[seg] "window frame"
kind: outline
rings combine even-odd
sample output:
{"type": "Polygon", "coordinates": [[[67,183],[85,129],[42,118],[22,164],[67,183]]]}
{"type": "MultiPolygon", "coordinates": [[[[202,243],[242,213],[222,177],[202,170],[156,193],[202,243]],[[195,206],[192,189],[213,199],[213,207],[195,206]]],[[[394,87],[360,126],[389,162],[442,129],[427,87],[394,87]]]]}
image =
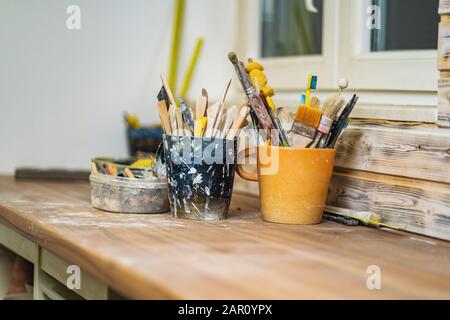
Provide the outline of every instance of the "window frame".
{"type": "Polygon", "coordinates": [[[247,19],[244,17],[254,17],[256,12],[260,16],[261,9],[260,0],[253,0],[239,1],[241,14],[241,28],[239,28],[245,35],[240,35],[241,38],[245,38],[240,43],[241,52],[247,57],[253,57],[261,61],[263,64],[267,75],[270,79],[270,85],[278,90],[294,90],[305,86],[307,75],[312,73],[319,75],[320,86],[333,87],[336,79],[336,63],[335,58],[337,54],[337,18],[339,13],[338,1],[324,1],[322,51],[322,55],[279,57],[261,58],[260,50],[261,46],[261,24],[259,19],[247,19]]]}
{"type": "Polygon", "coordinates": [[[340,77],[348,77],[350,84],[349,89],[360,93],[359,109],[354,112],[359,117],[367,117],[393,120],[410,121],[437,122],[437,84],[439,73],[437,69],[437,50],[423,50],[370,52],[370,41],[363,41],[364,37],[370,36],[370,30],[364,26],[369,15],[364,12],[371,3],[371,0],[324,0],[324,7],[322,56],[261,58],[260,54],[261,24],[259,19],[248,19],[261,11],[259,0],[238,1],[238,23],[236,39],[237,52],[243,57],[255,57],[263,64],[271,86],[276,90],[278,99],[283,102],[291,101],[306,84],[307,75],[312,73],[319,76],[319,88],[323,95],[335,88],[340,77]],[[338,45],[345,42],[348,45],[338,45]]]}
{"type": "Polygon", "coordinates": [[[438,72],[437,67],[437,50],[411,50],[370,52],[370,41],[371,31],[365,26],[369,14],[365,11],[371,4],[371,0],[341,0],[340,17],[342,30],[341,37],[342,43],[348,43],[348,45],[339,46],[339,65],[338,70],[352,81],[352,87],[357,89],[399,91],[437,91],[438,72]],[[352,31],[355,36],[351,37],[352,31]]]}

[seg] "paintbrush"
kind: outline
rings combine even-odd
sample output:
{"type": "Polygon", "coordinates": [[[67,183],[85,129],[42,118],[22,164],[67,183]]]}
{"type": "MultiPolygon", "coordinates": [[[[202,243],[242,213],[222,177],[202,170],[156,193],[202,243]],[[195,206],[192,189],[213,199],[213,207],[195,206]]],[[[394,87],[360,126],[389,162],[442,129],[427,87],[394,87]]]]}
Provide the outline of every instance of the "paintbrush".
{"type": "Polygon", "coordinates": [[[261,91],[260,97],[266,107],[269,114],[272,120],[276,125],[276,126],[279,131],[280,140],[283,147],[289,147],[290,145],[285,132],[276,114],[276,108],[275,104],[271,101],[270,97],[266,97],[261,91]]]}
{"type": "Polygon", "coordinates": [[[242,107],[244,108],[241,108],[238,114],[236,119],[235,119],[231,128],[228,132],[226,136],[226,140],[233,140],[237,136],[238,132],[248,115],[250,108],[246,106],[242,107]]]}
{"type": "Polygon", "coordinates": [[[278,107],[276,113],[281,125],[285,131],[286,132],[288,132],[292,127],[292,125],[294,121],[294,117],[292,113],[293,112],[288,111],[283,107],[278,107]]]}
{"type": "Polygon", "coordinates": [[[219,131],[219,133],[217,137],[221,138],[225,138],[235,119],[238,108],[236,105],[234,105],[227,110],[225,116],[224,124],[221,131],[219,131]]]}
{"type": "Polygon", "coordinates": [[[177,135],[181,136],[185,135],[185,131],[184,124],[182,116],[182,113],[180,108],[175,107],[175,114],[177,126],[177,135]]]}
{"type": "Polygon", "coordinates": [[[272,98],[275,94],[273,88],[267,85],[268,81],[264,73],[264,67],[259,63],[255,61],[251,58],[249,58],[246,68],[250,78],[255,86],[256,92],[259,92],[260,97],[264,104],[272,120],[276,127],[279,131],[279,136],[282,146],[289,147],[289,143],[284,130],[277,116],[275,103],[273,102],[272,98]]]}
{"type": "Polygon", "coordinates": [[[314,141],[314,137],[316,136],[317,128],[319,125],[322,113],[319,109],[308,107],[304,105],[299,105],[291,128],[292,142],[295,147],[304,148],[314,141]]]}
{"type": "Polygon", "coordinates": [[[202,137],[204,133],[207,123],[207,117],[202,116],[195,120],[195,124],[194,135],[196,137],[202,137]]]}
{"type": "Polygon", "coordinates": [[[180,105],[182,113],[182,117],[190,132],[191,133],[195,132],[194,131],[194,122],[190,109],[187,105],[182,97],[179,97],[180,105]]]}
{"type": "Polygon", "coordinates": [[[335,145],[342,131],[345,127],[348,122],[348,119],[351,113],[359,98],[355,93],[341,113],[337,121],[334,122],[327,140],[325,144],[328,148],[334,148],[335,145]]]}
{"type": "Polygon", "coordinates": [[[202,95],[200,95],[197,97],[196,106],[196,119],[200,119],[199,118],[204,116],[207,108],[207,95],[206,98],[203,94],[203,90],[207,91],[204,89],[202,89],[202,95]]]}
{"type": "MultiPolygon", "coordinates": [[[[335,96],[330,98],[328,101],[329,104],[328,107],[331,113],[333,108],[330,107],[330,102],[335,101],[332,103],[341,103],[341,105],[338,109],[335,115],[331,114],[333,116],[328,118],[330,118],[334,121],[337,115],[345,102],[342,98],[340,98],[342,91],[348,87],[348,82],[346,78],[341,78],[338,83],[338,91],[335,96]]],[[[323,148],[325,147],[329,132],[322,132],[320,139],[316,135],[315,139],[319,139],[318,143],[316,140],[313,144],[313,146],[319,148],[323,148]]],[[[325,127],[330,123],[325,123],[325,126],[321,128],[323,129],[328,130],[332,130],[325,127]]],[[[334,108],[338,108],[335,104],[334,108]]],[[[326,122],[327,120],[325,117],[324,121],[326,122]]],[[[334,123],[332,121],[331,128],[334,123]]]]}
{"type": "Polygon", "coordinates": [[[166,104],[164,100],[160,100],[157,105],[160,118],[165,134],[171,135],[172,133],[170,122],[170,120],[166,104]]]}
{"type": "Polygon", "coordinates": [[[206,111],[207,105],[207,94],[205,89],[202,89],[202,94],[198,96],[196,103],[196,115],[194,127],[194,136],[197,137],[201,137],[205,131],[207,120],[208,119],[204,116],[206,111]]]}
{"type": "Polygon", "coordinates": [[[311,101],[310,103],[312,108],[315,108],[320,109],[320,99],[318,97],[314,96],[312,98],[311,96],[311,101]]]}
{"type": "Polygon", "coordinates": [[[164,101],[167,108],[168,109],[171,103],[170,102],[169,98],[168,98],[166,90],[165,91],[164,86],[162,86],[157,96],[157,100],[160,101],[164,101]]]}
{"type": "Polygon", "coordinates": [[[208,100],[208,93],[206,89],[204,88],[202,88],[202,96],[205,97],[206,101],[205,112],[208,106],[209,101],[208,100]]]}
{"type": "Polygon", "coordinates": [[[280,144],[279,134],[272,134],[272,131],[277,129],[270,116],[264,104],[253,86],[243,63],[239,61],[235,53],[231,52],[228,55],[229,60],[231,61],[235,69],[239,79],[248,98],[249,103],[251,107],[254,111],[254,113],[258,120],[259,126],[263,129],[260,133],[265,141],[271,138],[273,145],[277,146],[281,145],[280,144]]]}
{"type": "Polygon", "coordinates": [[[214,128],[216,120],[219,111],[220,105],[219,101],[207,109],[207,125],[206,130],[204,136],[207,137],[212,138],[213,136],[214,128]]]}
{"type": "Polygon", "coordinates": [[[227,93],[229,89],[232,79],[229,79],[226,84],[222,97],[219,104],[220,105],[218,113],[216,117],[216,121],[214,125],[214,129],[212,135],[213,137],[217,136],[219,130],[221,125],[223,112],[224,108],[224,105],[227,93]]]}
{"type": "Polygon", "coordinates": [[[329,133],[334,120],[345,102],[339,95],[330,98],[325,101],[322,112],[323,114],[320,120],[320,123],[315,137],[313,143],[308,147],[315,148],[319,145],[320,141],[323,137],[326,138],[326,135],[329,133]]]}
{"type": "Polygon", "coordinates": [[[306,95],[302,94],[301,99],[302,104],[298,107],[294,122],[291,129],[291,133],[293,144],[297,147],[304,148],[313,142],[317,132],[317,128],[320,122],[321,116],[322,115],[320,110],[311,106],[310,91],[317,88],[317,76],[309,75],[307,82],[306,95]]]}
{"type": "Polygon", "coordinates": [[[174,105],[170,105],[168,113],[170,122],[172,135],[177,136],[178,134],[178,129],[176,113],[176,108],[174,105]]]}
{"type": "Polygon", "coordinates": [[[305,105],[308,107],[312,106],[311,105],[311,101],[310,96],[311,90],[315,90],[317,87],[317,76],[313,75],[309,75],[307,85],[305,99],[305,105]]]}
{"type": "Polygon", "coordinates": [[[179,108],[179,106],[177,105],[171,90],[169,86],[163,73],[161,73],[160,76],[161,80],[163,84],[163,86],[168,97],[170,104],[177,108],[179,108]]]}

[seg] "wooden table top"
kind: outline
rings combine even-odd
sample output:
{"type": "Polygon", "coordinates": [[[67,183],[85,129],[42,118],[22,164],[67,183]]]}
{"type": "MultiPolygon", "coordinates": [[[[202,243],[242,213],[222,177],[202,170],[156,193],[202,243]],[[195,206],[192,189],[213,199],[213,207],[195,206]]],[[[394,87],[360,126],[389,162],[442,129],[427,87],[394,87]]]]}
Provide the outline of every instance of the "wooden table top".
{"type": "Polygon", "coordinates": [[[358,299],[399,298],[450,298],[450,243],[417,235],[390,230],[379,230],[366,227],[349,227],[328,221],[312,226],[291,226],[263,222],[258,211],[258,200],[234,193],[228,221],[206,222],[178,220],[168,214],[140,215],[109,213],[91,208],[88,182],[72,182],[15,181],[13,177],[0,177],[0,222],[14,229],[54,253],[81,267],[128,298],[209,299],[315,299],[354,298],[358,299]],[[367,268],[371,265],[378,265],[381,271],[381,290],[367,290],[367,268]]]}

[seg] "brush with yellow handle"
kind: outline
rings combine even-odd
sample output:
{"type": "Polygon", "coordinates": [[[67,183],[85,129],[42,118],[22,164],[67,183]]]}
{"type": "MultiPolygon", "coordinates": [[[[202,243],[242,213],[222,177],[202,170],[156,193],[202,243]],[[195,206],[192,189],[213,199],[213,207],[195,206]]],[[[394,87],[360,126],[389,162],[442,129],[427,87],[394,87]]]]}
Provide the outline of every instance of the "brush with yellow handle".
{"type": "Polygon", "coordinates": [[[280,141],[283,147],[289,147],[289,142],[286,136],[286,134],[280,121],[277,116],[275,103],[273,102],[272,98],[275,94],[273,88],[267,85],[267,78],[263,72],[264,70],[263,66],[259,63],[250,58],[246,67],[246,70],[255,87],[260,94],[261,98],[268,108],[269,113],[279,132],[280,137],[280,141]]]}
{"type": "Polygon", "coordinates": [[[307,147],[313,142],[317,132],[317,129],[320,123],[322,112],[317,108],[311,106],[310,94],[310,90],[316,88],[317,82],[317,77],[313,76],[308,76],[308,85],[306,91],[306,95],[303,97],[302,95],[302,102],[299,106],[291,129],[292,144],[296,147],[303,148],[307,147]]]}
{"type": "Polygon", "coordinates": [[[207,107],[208,102],[207,97],[207,93],[205,89],[202,89],[202,94],[198,96],[196,103],[195,117],[194,128],[194,136],[197,137],[202,137],[204,133],[207,123],[207,117],[205,117],[205,114],[207,107]]]}

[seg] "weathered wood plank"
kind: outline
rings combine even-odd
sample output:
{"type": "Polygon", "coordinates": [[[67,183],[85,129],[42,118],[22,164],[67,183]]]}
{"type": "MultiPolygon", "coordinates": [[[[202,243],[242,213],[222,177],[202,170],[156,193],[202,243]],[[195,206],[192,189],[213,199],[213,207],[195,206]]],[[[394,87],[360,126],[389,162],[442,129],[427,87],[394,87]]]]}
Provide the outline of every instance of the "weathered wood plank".
{"type": "Polygon", "coordinates": [[[449,185],[435,182],[421,181],[405,178],[356,171],[338,170],[333,174],[327,199],[327,205],[358,211],[372,212],[381,216],[381,222],[389,226],[403,230],[422,234],[443,239],[450,240],[450,189],[449,185]]]}
{"type": "MultiPolygon", "coordinates": [[[[333,175],[327,200],[328,208],[335,207],[342,209],[336,212],[332,210],[330,212],[342,213],[342,211],[349,210],[355,212],[372,212],[378,214],[382,217],[381,222],[393,228],[443,239],[450,240],[450,186],[446,184],[412,179],[366,172],[337,169],[333,175]]],[[[235,186],[235,191],[254,196],[259,196],[258,184],[254,182],[249,182],[236,177],[235,186]]]]}
{"type": "Polygon", "coordinates": [[[384,121],[352,121],[351,125],[345,130],[337,145],[337,150],[335,166],[348,169],[354,169],[385,174],[450,183],[450,130],[437,128],[427,125],[420,125],[416,123],[399,123],[384,121]]]}
{"type": "MultiPolygon", "coordinates": [[[[440,78],[438,82],[438,120],[437,122],[439,126],[446,127],[450,127],[450,77],[440,78]]],[[[442,72],[441,75],[442,77],[442,72]]]]}

